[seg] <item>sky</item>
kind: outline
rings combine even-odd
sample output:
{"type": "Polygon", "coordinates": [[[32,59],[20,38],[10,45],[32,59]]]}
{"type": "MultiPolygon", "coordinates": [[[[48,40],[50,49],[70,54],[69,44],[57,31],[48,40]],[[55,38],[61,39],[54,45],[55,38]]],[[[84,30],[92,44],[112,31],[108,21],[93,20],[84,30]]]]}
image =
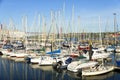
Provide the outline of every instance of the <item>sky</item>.
{"type": "Polygon", "coordinates": [[[51,28],[50,27],[51,17],[51,11],[53,11],[53,13],[59,13],[60,11],[60,15],[57,19],[56,17],[56,22],[59,28],[61,26],[65,33],[66,32],[69,30],[69,32],[83,32],[81,31],[88,32],[96,32],[103,31],[101,32],[108,31],[114,31],[114,17],[113,13],[116,13],[116,21],[118,30],[119,30],[120,20],[120,0],[0,0],[0,23],[2,24],[6,24],[9,28],[11,21],[13,25],[14,24],[17,29],[23,29],[22,24],[22,20],[23,16],[27,16],[28,27],[27,28],[31,31],[34,29],[33,24],[37,26],[39,22],[38,17],[39,13],[40,15],[40,22],[42,27],[43,15],[45,20],[47,29],[51,28]]]}

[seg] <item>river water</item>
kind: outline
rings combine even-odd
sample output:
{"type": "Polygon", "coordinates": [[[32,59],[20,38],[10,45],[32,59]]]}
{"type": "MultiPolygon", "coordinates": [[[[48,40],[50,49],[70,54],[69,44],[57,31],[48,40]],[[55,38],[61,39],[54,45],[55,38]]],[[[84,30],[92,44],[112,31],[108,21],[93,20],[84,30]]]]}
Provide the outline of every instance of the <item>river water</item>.
{"type": "Polygon", "coordinates": [[[70,72],[66,70],[54,70],[51,66],[47,66],[47,67],[34,65],[22,62],[16,62],[12,60],[5,58],[0,57],[0,80],[120,80],[120,70],[116,70],[109,73],[97,76],[85,77],[81,77],[80,75],[70,72]]]}

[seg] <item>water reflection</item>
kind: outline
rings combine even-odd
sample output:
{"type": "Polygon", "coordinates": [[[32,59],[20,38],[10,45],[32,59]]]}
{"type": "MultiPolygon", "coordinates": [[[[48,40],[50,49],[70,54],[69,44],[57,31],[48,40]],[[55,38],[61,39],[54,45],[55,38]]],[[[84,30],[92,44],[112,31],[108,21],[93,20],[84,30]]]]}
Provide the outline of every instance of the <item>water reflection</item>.
{"type": "Polygon", "coordinates": [[[78,73],[73,73],[67,70],[58,69],[54,69],[55,72],[56,70],[56,79],[59,80],[81,80],[81,78],[82,80],[81,75],[76,74],[78,73]]]}
{"type": "Polygon", "coordinates": [[[80,77],[82,76],[75,73],[70,72],[66,70],[56,70],[54,69],[50,66],[45,67],[43,66],[34,65],[21,62],[16,62],[12,60],[5,59],[0,57],[0,80],[82,80],[80,79],[87,80],[118,80],[120,78],[120,74],[118,70],[118,72],[114,71],[103,75],[98,76],[84,77],[80,77]]]}

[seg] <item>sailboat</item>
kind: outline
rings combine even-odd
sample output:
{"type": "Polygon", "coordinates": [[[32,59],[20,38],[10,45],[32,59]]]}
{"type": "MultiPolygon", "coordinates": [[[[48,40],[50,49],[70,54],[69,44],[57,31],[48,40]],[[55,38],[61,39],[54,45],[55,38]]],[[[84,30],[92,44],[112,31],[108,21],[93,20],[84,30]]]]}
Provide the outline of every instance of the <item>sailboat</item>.
{"type": "Polygon", "coordinates": [[[88,68],[82,69],[82,75],[85,76],[99,75],[102,74],[107,73],[114,70],[114,65],[113,64],[114,60],[110,60],[109,61],[110,57],[108,57],[107,52],[105,56],[105,53],[102,57],[102,52],[100,55],[94,55],[99,57],[93,57],[91,57],[95,59],[96,58],[96,59],[101,58],[102,60],[102,62],[99,61],[99,64],[96,65],[92,67],[89,66],[88,68]]]}
{"type": "Polygon", "coordinates": [[[88,70],[82,70],[82,76],[88,76],[99,75],[104,74],[110,72],[114,70],[114,66],[109,66],[111,65],[107,66],[100,65],[97,67],[95,67],[88,70]]]}
{"type": "Polygon", "coordinates": [[[51,22],[50,29],[48,33],[48,35],[46,39],[45,46],[46,47],[47,42],[48,44],[48,38],[50,40],[51,44],[50,49],[49,47],[47,51],[47,48],[45,52],[47,54],[45,55],[40,56],[40,58],[39,65],[42,66],[44,65],[45,66],[51,65],[50,66],[54,63],[56,62],[56,60],[53,55],[58,54],[56,55],[60,55],[61,54],[61,50],[56,48],[55,47],[55,37],[56,39],[55,33],[56,29],[55,31],[56,23],[54,16],[52,11],[51,13],[51,22]],[[52,32],[52,33],[51,34],[51,32],[52,32]],[[50,38],[50,36],[51,36],[51,37],[50,38]],[[48,51],[49,50],[51,51],[48,51]]]}
{"type": "MultiPolygon", "coordinates": [[[[92,55],[91,59],[93,60],[103,58],[107,58],[113,53],[107,52],[105,52],[105,51],[98,48],[93,48],[92,51],[93,52],[92,55]]],[[[84,55],[88,60],[89,58],[89,52],[85,53],[83,53],[83,57],[84,55]]]]}
{"type": "Polygon", "coordinates": [[[75,73],[78,73],[80,69],[81,70],[83,68],[92,67],[96,65],[97,64],[99,63],[95,61],[89,61],[85,59],[79,59],[81,60],[71,62],[67,67],[67,70],[75,73]]]}
{"type": "Polygon", "coordinates": [[[99,62],[99,64],[93,67],[90,67],[86,69],[87,68],[83,69],[82,70],[82,76],[88,76],[99,75],[107,73],[112,71],[116,68],[114,67],[115,65],[115,52],[113,56],[114,56],[114,58],[110,57],[112,59],[110,60],[106,59],[108,58],[102,57],[101,56],[102,62],[99,62]]]}
{"type": "MultiPolygon", "coordinates": [[[[116,69],[120,69],[120,59],[118,58],[117,57],[117,56],[119,53],[116,55],[116,50],[114,53],[114,61],[115,59],[114,64],[116,67],[116,69]]],[[[117,34],[116,29],[116,13],[114,13],[114,30],[115,40],[114,38],[115,42],[115,45],[117,45],[117,43],[116,40],[117,42],[116,37],[117,34]]]]}
{"type": "MultiPolygon", "coordinates": [[[[99,63],[95,61],[90,61],[85,57],[83,57],[85,56],[81,54],[79,57],[80,58],[76,61],[71,62],[67,67],[67,71],[68,70],[72,72],[76,72],[75,73],[80,71],[78,70],[81,70],[83,68],[90,67],[91,66],[92,67],[96,65],[97,64],[99,63]]],[[[90,49],[89,50],[91,50],[93,48],[90,46],[89,45],[90,49]]],[[[89,52],[91,53],[90,56],[92,55],[91,51],[89,52]]],[[[90,58],[91,58],[92,57],[90,57],[90,58]]]]}

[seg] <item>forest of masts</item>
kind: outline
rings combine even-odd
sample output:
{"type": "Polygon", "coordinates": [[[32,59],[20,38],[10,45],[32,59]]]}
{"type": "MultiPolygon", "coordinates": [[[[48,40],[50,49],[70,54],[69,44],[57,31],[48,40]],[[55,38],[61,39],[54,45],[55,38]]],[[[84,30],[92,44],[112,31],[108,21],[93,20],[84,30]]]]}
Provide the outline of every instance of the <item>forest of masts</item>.
{"type": "MultiPolygon", "coordinates": [[[[79,42],[90,42],[88,41],[96,42],[100,42],[102,39],[102,43],[105,44],[114,44],[115,37],[118,43],[120,41],[117,38],[120,36],[113,36],[114,32],[101,32],[100,25],[99,23],[98,25],[98,26],[100,30],[99,32],[87,32],[84,30],[80,29],[80,17],[79,15],[77,21],[75,21],[74,14],[74,5],[72,9],[72,14],[71,19],[70,21],[66,21],[65,18],[65,4],[62,11],[56,11],[58,12],[51,11],[50,16],[50,20],[48,20],[42,15],[38,14],[38,18],[35,14],[34,20],[33,18],[33,22],[30,27],[30,25],[28,25],[28,21],[27,16],[23,16],[22,19],[21,27],[19,26],[21,29],[22,30],[17,29],[16,25],[14,23],[13,19],[10,19],[9,24],[10,25],[6,25],[1,23],[1,32],[0,36],[1,40],[3,40],[5,36],[7,39],[18,40],[26,41],[25,39],[27,39],[27,41],[33,41],[31,40],[35,41],[40,42],[48,40],[49,42],[52,41],[58,41],[60,42],[65,40],[70,41],[72,41],[74,37],[74,39],[79,42]],[[9,36],[9,33],[12,32],[12,34],[16,34],[16,31],[20,31],[24,32],[24,37],[16,38],[12,36],[9,36]]],[[[99,22],[100,22],[100,16],[98,21],[99,22]]]]}

